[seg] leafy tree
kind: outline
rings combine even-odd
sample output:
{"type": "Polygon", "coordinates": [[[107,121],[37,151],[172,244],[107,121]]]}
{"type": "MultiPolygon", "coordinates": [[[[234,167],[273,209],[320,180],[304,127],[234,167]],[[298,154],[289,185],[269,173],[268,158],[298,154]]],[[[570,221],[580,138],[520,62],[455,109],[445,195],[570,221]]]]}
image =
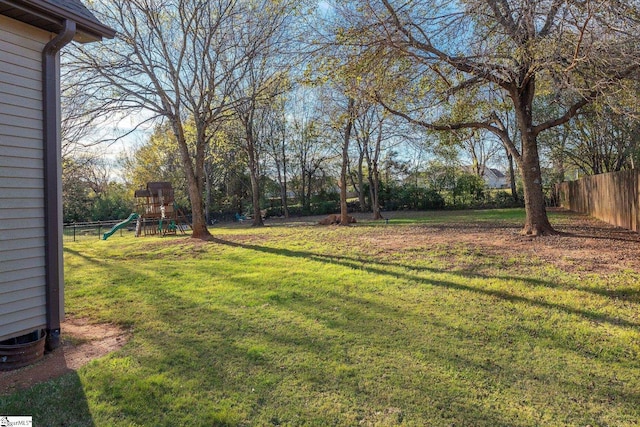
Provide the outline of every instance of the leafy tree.
{"type": "Polygon", "coordinates": [[[86,221],[91,217],[90,209],[91,211],[90,189],[85,180],[85,172],[84,167],[75,160],[68,157],[63,159],[62,164],[62,188],[63,210],[63,220],[65,223],[86,221]]]}
{"type": "Polygon", "coordinates": [[[572,123],[571,132],[566,140],[563,147],[566,159],[577,167],[585,174],[589,175],[617,171],[633,167],[633,154],[638,150],[640,142],[640,122],[632,117],[626,115],[622,115],[606,106],[600,107],[593,105],[585,110],[572,123]]]}
{"type": "Polygon", "coordinates": [[[467,128],[485,129],[501,139],[518,165],[523,178],[526,218],[523,233],[535,235],[555,232],[547,219],[542,188],[538,136],[544,131],[566,123],[584,107],[599,96],[619,89],[636,75],[640,62],[638,58],[639,16],[635,3],[556,0],[470,0],[454,2],[442,2],[438,0],[362,0],[348,3],[358,5],[350,10],[353,16],[349,39],[367,47],[369,54],[362,59],[369,62],[373,58],[388,65],[386,73],[379,75],[380,86],[377,96],[389,111],[425,128],[438,131],[448,131],[467,128]],[[472,115],[458,121],[440,121],[441,112],[448,109],[452,98],[468,95],[470,89],[479,95],[478,101],[490,99],[493,93],[503,93],[516,119],[521,144],[515,143],[498,114],[472,115]],[[557,114],[547,116],[534,109],[535,102],[542,99],[553,99],[560,107],[557,114]],[[394,82],[393,91],[384,87],[384,81],[394,82]]]}
{"type": "Polygon", "coordinates": [[[116,183],[111,179],[112,171],[110,165],[103,160],[98,151],[87,151],[81,156],[76,152],[74,157],[67,156],[63,161],[62,185],[63,193],[63,217],[65,222],[73,222],[96,221],[119,219],[126,217],[133,211],[133,195],[123,183],[116,183]]]}
{"type": "Polygon", "coordinates": [[[454,200],[454,204],[459,202],[464,205],[468,205],[483,199],[484,193],[485,183],[482,177],[473,173],[461,173],[456,176],[455,184],[451,192],[454,200]]]}
{"type": "Polygon", "coordinates": [[[246,154],[242,148],[242,133],[234,120],[227,120],[216,133],[208,148],[205,160],[205,185],[206,189],[205,202],[208,222],[213,211],[234,212],[243,212],[243,205],[248,197],[247,194],[250,188],[249,179],[247,175],[247,163],[246,154]]]}
{"type": "Polygon", "coordinates": [[[407,184],[399,185],[395,183],[385,184],[381,182],[380,195],[380,199],[386,210],[401,210],[405,209],[414,210],[436,210],[445,208],[445,200],[438,192],[430,188],[423,187],[413,184],[407,184]]]}
{"type": "Polygon", "coordinates": [[[124,219],[129,216],[134,210],[134,202],[131,192],[127,190],[126,185],[119,183],[109,182],[100,194],[96,194],[92,202],[91,213],[91,220],[96,221],[124,219]]]}
{"type": "MultiPolygon", "coordinates": [[[[122,153],[120,162],[124,173],[124,177],[131,190],[146,188],[147,182],[162,181],[171,182],[177,204],[181,206],[188,206],[188,186],[179,157],[179,149],[173,131],[167,123],[155,127],[147,142],[138,147],[132,151],[122,153]]],[[[192,127],[186,126],[187,133],[192,127]]]]}
{"type": "Polygon", "coordinates": [[[388,186],[391,184],[399,184],[405,181],[405,179],[411,175],[411,166],[408,162],[401,158],[397,149],[386,151],[382,161],[382,174],[383,182],[388,186]]]}
{"type": "Polygon", "coordinates": [[[427,187],[439,192],[450,191],[456,186],[456,177],[459,172],[459,167],[454,164],[440,162],[442,161],[431,161],[427,166],[425,173],[427,187]]]}

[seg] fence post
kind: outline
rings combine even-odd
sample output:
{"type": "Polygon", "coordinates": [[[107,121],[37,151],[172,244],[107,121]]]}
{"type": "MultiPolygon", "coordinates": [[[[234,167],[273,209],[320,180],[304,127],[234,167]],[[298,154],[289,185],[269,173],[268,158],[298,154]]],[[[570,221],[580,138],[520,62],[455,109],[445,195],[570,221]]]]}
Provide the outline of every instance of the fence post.
{"type": "Polygon", "coordinates": [[[73,242],[76,242],[76,225],[74,221],[73,228],[73,242]]]}

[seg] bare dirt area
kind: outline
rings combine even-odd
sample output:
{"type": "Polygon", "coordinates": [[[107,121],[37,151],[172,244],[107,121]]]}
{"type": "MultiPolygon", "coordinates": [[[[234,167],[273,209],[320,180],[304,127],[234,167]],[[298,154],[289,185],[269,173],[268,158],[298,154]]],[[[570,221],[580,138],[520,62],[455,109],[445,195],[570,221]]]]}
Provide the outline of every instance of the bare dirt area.
{"type": "Polygon", "coordinates": [[[555,227],[561,234],[534,238],[523,236],[518,233],[503,239],[497,239],[491,243],[496,251],[503,253],[524,254],[536,257],[565,271],[603,274],[614,273],[626,270],[640,271],[640,234],[610,225],[586,216],[579,216],[575,214],[566,214],[572,216],[570,224],[559,224],[555,227]]]}
{"type": "Polygon", "coordinates": [[[527,257],[534,258],[569,272],[577,272],[607,274],[628,270],[640,272],[640,234],[632,231],[613,226],[588,216],[557,209],[548,209],[555,215],[551,223],[560,234],[555,235],[532,237],[521,234],[521,226],[510,222],[455,222],[414,227],[408,227],[405,232],[410,235],[398,235],[394,229],[395,237],[381,244],[389,249],[406,249],[412,247],[422,247],[426,245],[463,246],[470,250],[474,250],[486,255],[496,256],[506,259],[514,257],[527,257]]]}
{"type": "Polygon", "coordinates": [[[16,370],[5,372],[0,372],[0,395],[10,394],[16,391],[28,388],[35,384],[59,377],[67,373],[78,369],[94,359],[102,357],[121,348],[129,340],[129,334],[118,326],[111,324],[93,324],[83,319],[68,319],[61,324],[62,336],[62,343],[61,347],[52,352],[45,355],[42,360],[32,365],[16,370]]]}
{"type": "MultiPolygon", "coordinates": [[[[433,216],[447,216],[447,220],[407,226],[393,226],[395,220],[429,217],[429,213],[404,211],[384,212],[383,216],[390,221],[388,229],[384,227],[372,229],[370,233],[364,233],[348,244],[356,248],[366,247],[369,253],[376,253],[381,256],[400,251],[410,251],[436,247],[447,248],[459,248],[505,259],[520,257],[535,259],[569,272],[578,272],[582,274],[610,274],[628,270],[640,272],[640,234],[608,224],[588,216],[556,208],[547,208],[553,215],[551,222],[559,234],[555,235],[532,237],[521,234],[522,224],[512,221],[476,221],[468,219],[468,212],[461,211],[435,212],[433,216]]],[[[268,225],[287,226],[311,226],[322,227],[318,222],[327,216],[317,216],[285,219],[281,218],[269,218],[264,222],[268,225]]],[[[239,244],[259,241],[259,236],[248,234],[228,236],[224,238],[239,244]]],[[[353,213],[357,220],[356,227],[370,221],[371,214],[353,213]]],[[[250,224],[246,222],[235,226],[251,228],[250,224]]],[[[323,227],[339,227],[335,224],[323,227]]]]}

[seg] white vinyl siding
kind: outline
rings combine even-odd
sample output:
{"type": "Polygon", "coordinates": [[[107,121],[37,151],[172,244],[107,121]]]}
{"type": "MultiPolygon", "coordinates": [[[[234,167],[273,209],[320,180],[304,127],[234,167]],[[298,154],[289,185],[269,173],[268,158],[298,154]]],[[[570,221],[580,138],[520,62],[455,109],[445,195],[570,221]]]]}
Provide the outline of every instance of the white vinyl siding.
{"type": "Polygon", "coordinates": [[[23,334],[45,326],[46,320],[45,291],[44,166],[42,116],[42,88],[41,53],[51,34],[0,15],[0,340],[23,334]]]}

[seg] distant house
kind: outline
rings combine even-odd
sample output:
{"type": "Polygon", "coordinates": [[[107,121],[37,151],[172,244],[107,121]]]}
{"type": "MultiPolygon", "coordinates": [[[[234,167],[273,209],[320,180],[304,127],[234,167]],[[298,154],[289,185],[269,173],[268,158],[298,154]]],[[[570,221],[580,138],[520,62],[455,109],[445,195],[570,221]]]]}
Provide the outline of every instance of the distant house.
{"type": "Polygon", "coordinates": [[[488,187],[494,189],[505,188],[509,187],[507,178],[504,173],[497,169],[493,168],[485,168],[485,172],[483,177],[488,187]]]}
{"type": "Polygon", "coordinates": [[[84,43],[113,37],[115,32],[102,24],[77,0],[0,0],[0,341],[20,337],[41,329],[48,331],[47,347],[51,350],[59,345],[60,323],[64,316],[63,294],[62,221],[60,139],[59,50],[73,40],[84,43]]]}
{"type": "MultiPolygon", "coordinates": [[[[509,184],[507,178],[504,173],[497,169],[493,168],[485,167],[482,176],[485,182],[487,187],[493,189],[508,188],[509,184]]],[[[463,172],[475,174],[474,168],[471,166],[463,166],[462,168],[463,172]]]]}

